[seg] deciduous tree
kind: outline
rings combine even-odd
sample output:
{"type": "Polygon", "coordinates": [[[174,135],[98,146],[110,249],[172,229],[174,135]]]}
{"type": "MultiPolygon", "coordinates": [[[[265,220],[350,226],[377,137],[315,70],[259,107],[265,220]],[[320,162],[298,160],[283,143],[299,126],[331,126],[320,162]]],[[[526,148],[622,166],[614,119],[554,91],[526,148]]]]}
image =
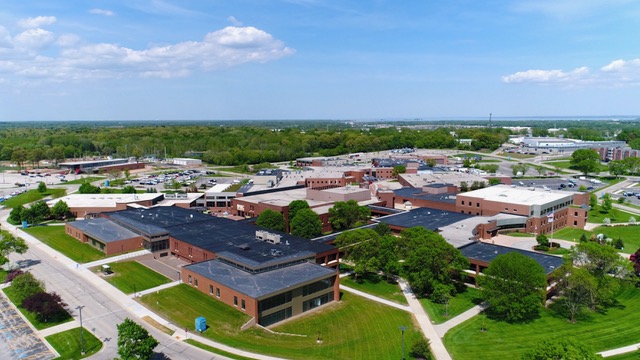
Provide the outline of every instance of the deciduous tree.
{"type": "Polygon", "coordinates": [[[72,214],[68,205],[65,201],[59,200],[59,201],[55,203],[53,207],[51,209],[51,216],[56,219],[61,220],[72,214]]]}
{"type": "Polygon", "coordinates": [[[572,168],[581,171],[585,174],[587,174],[598,171],[600,166],[600,157],[597,151],[592,149],[578,149],[572,153],[570,163],[572,168]]]}
{"type": "Polygon", "coordinates": [[[4,265],[9,261],[8,258],[9,254],[14,253],[23,254],[29,249],[23,238],[17,237],[5,230],[0,230],[0,266],[4,265]]]}
{"type": "Polygon", "coordinates": [[[364,222],[371,216],[371,212],[367,207],[361,206],[354,200],[349,200],[345,202],[336,202],[329,210],[329,222],[334,230],[342,230],[351,228],[359,222],[364,222]]]}
{"type": "Polygon", "coordinates": [[[498,255],[490,264],[481,277],[477,278],[478,282],[482,289],[484,298],[490,305],[488,310],[491,315],[509,322],[520,322],[532,320],[537,316],[543,303],[546,285],[546,275],[543,267],[531,258],[514,251],[503,255],[498,255]]]}
{"type": "Polygon", "coordinates": [[[266,209],[259,215],[256,221],[256,225],[272,230],[277,231],[284,231],[285,227],[284,216],[280,213],[270,209],[266,209]]]}
{"type": "Polygon", "coordinates": [[[597,279],[585,269],[575,267],[571,264],[565,264],[556,271],[554,276],[557,286],[557,290],[560,295],[560,300],[567,312],[568,317],[571,322],[575,322],[578,316],[583,308],[591,305],[594,300],[597,296],[597,279]]]}
{"type": "Polygon", "coordinates": [[[291,234],[297,236],[309,239],[316,237],[322,234],[322,223],[318,215],[314,211],[309,208],[304,208],[296,211],[296,215],[291,219],[290,224],[291,234]]]}
{"type": "Polygon", "coordinates": [[[139,325],[129,318],[125,318],[122,324],[117,325],[118,337],[118,354],[122,360],[138,359],[143,360],[150,359],[154,354],[153,350],[159,343],[156,339],[151,336],[146,329],[139,325]]]}
{"type": "Polygon", "coordinates": [[[28,297],[23,301],[22,306],[25,309],[36,314],[37,318],[40,322],[54,322],[65,318],[69,316],[66,309],[67,305],[57,293],[38,292],[28,297]]]}
{"type": "Polygon", "coordinates": [[[45,286],[43,282],[37,279],[31,274],[31,273],[27,272],[18,276],[13,279],[11,287],[14,291],[14,298],[17,304],[22,304],[25,299],[34,294],[46,291],[45,290],[45,286]]]}
{"type": "Polygon", "coordinates": [[[291,221],[295,216],[298,211],[304,209],[308,209],[309,205],[306,200],[294,200],[289,204],[288,215],[289,221],[291,221]]]}
{"type": "Polygon", "coordinates": [[[536,347],[536,348],[522,355],[521,360],[591,360],[604,359],[601,355],[596,354],[594,350],[588,346],[574,339],[568,338],[554,338],[542,340],[536,347]]]}

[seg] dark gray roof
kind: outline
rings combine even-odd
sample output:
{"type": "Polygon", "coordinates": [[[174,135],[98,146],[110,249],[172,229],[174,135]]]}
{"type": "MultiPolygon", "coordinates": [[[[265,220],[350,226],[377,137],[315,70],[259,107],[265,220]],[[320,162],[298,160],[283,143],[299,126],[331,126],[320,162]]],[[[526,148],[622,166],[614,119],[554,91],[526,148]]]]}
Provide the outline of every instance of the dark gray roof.
{"type": "Polygon", "coordinates": [[[546,274],[549,274],[563,264],[563,259],[557,256],[545,254],[492,244],[477,242],[459,248],[459,249],[465,257],[489,263],[498,256],[512,252],[517,252],[533,259],[541,265],[545,270],[546,274]]]}
{"type": "Polygon", "coordinates": [[[337,271],[331,268],[324,267],[316,264],[306,262],[257,274],[252,274],[239,269],[215,259],[185,266],[185,268],[239,292],[258,299],[265,298],[272,294],[280,292],[284,290],[297,287],[335,275],[337,271]]]}
{"type": "Polygon", "coordinates": [[[420,226],[432,231],[435,231],[439,228],[473,217],[472,215],[446,211],[430,208],[418,208],[406,212],[384,216],[375,220],[391,226],[396,226],[404,228],[409,228],[417,226],[420,226]]]}
{"type": "Polygon", "coordinates": [[[139,235],[107,219],[101,218],[96,218],[94,219],[75,221],[70,224],[70,225],[91,237],[104,242],[107,243],[120,240],[133,238],[139,235]]]}
{"type": "Polygon", "coordinates": [[[432,194],[424,193],[421,188],[412,188],[407,187],[403,188],[394,190],[394,192],[397,197],[401,197],[411,201],[412,198],[423,200],[427,200],[436,202],[449,203],[455,203],[456,198],[454,193],[436,194],[432,194]]]}
{"type": "Polygon", "coordinates": [[[403,210],[385,207],[384,206],[370,205],[366,205],[369,209],[377,211],[386,213],[393,214],[404,212],[407,210],[403,210]]]}

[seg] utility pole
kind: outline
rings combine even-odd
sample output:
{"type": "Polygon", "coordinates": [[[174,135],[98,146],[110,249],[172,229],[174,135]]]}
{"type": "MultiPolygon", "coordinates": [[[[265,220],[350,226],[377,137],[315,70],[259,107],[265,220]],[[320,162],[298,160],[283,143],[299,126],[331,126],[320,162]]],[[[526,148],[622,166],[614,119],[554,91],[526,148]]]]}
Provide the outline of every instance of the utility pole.
{"type": "Polygon", "coordinates": [[[405,350],[404,333],[406,329],[407,331],[407,327],[405,326],[400,326],[399,329],[401,330],[402,336],[402,360],[405,360],[405,350]]]}
{"type": "Polygon", "coordinates": [[[84,332],[82,320],[82,309],[86,306],[77,306],[76,308],[79,312],[79,316],[81,332],[81,355],[83,355],[85,354],[84,343],[84,338],[83,334],[84,332]]]}

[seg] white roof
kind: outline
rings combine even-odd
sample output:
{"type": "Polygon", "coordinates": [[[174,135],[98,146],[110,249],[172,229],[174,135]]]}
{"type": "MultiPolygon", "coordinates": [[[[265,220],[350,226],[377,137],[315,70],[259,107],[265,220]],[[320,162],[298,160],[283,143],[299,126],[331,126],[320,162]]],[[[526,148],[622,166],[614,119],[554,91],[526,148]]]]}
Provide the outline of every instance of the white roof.
{"type": "Polygon", "coordinates": [[[84,207],[105,208],[114,207],[119,203],[132,203],[134,202],[152,200],[164,194],[159,193],[142,193],[138,194],[73,194],[47,201],[47,206],[51,207],[60,201],[64,201],[70,207],[84,207]]]}
{"type": "Polygon", "coordinates": [[[206,190],[205,192],[206,194],[215,193],[220,193],[225,192],[226,189],[232,186],[232,184],[217,184],[212,187],[206,190]]]}
{"type": "Polygon", "coordinates": [[[528,188],[522,187],[514,187],[506,185],[498,185],[459,194],[458,196],[470,197],[482,199],[489,201],[499,202],[530,206],[533,205],[544,205],[551,202],[572,197],[574,193],[565,191],[547,191],[537,188],[533,191],[528,188]]]}

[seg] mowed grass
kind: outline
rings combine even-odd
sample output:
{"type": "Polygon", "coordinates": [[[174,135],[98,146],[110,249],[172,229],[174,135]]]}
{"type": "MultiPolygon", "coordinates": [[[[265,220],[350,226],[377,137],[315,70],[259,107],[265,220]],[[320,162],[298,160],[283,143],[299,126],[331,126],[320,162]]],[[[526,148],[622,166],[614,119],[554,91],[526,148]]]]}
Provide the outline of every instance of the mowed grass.
{"type": "Polygon", "coordinates": [[[66,189],[59,189],[49,188],[44,193],[40,193],[37,189],[30,190],[26,192],[6,200],[2,203],[5,208],[10,208],[12,209],[16,207],[37,201],[49,196],[53,198],[58,198],[64,196],[66,193],[66,189]]]}
{"type": "Polygon", "coordinates": [[[79,359],[88,357],[98,352],[102,347],[102,342],[94,336],[91,332],[86,329],[83,330],[84,348],[85,354],[82,355],[81,330],[79,327],[48,336],[44,339],[61,355],[53,360],[79,359]]]}
{"type": "Polygon", "coordinates": [[[36,318],[36,314],[30,312],[22,308],[21,304],[16,303],[15,290],[10,286],[2,290],[9,299],[18,309],[24,316],[37,330],[41,330],[58,325],[65,323],[72,320],[72,316],[67,313],[68,317],[64,318],[59,321],[47,322],[41,322],[36,318]]]}
{"type": "Polygon", "coordinates": [[[618,304],[601,312],[589,312],[575,323],[569,323],[565,317],[549,309],[544,309],[541,313],[541,317],[532,322],[524,324],[511,324],[491,320],[482,315],[477,316],[450,330],[444,337],[445,344],[454,359],[458,360],[471,359],[519,359],[523,353],[532,349],[542,340],[551,338],[558,339],[573,337],[590,346],[597,351],[603,351],[637,343],[640,338],[640,326],[637,325],[640,320],[640,290],[630,285],[624,285],[617,296],[618,304]],[[481,333],[480,328],[484,325],[487,331],[481,333]]]}
{"type": "Polygon", "coordinates": [[[80,263],[96,261],[105,257],[105,254],[89,245],[81,242],[66,234],[64,226],[39,226],[37,227],[31,227],[24,230],[28,233],[55,250],[60,252],[74,261],[80,263]]]}
{"type": "Polygon", "coordinates": [[[232,359],[239,360],[253,360],[253,358],[249,358],[242,356],[233,354],[207,345],[192,339],[188,339],[184,341],[189,344],[209,352],[221,355],[232,359]]]}
{"type": "Polygon", "coordinates": [[[608,360],[639,360],[640,358],[640,351],[634,351],[627,353],[613,356],[605,358],[608,360]]]}
{"type": "Polygon", "coordinates": [[[623,240],[624,248],[619,251],[628,254],[635,253],[640,247],[640,236],[637,235],[640,233],[640,223],[639,225],[617,226],[600,226],[591,231],[579,229],[564,228],[554,233],[554,238],[579,242],[582,234],[585,234],[588,240],[593,234],[605,234],[608,238],[617,239],[619,238],[623,240]]]}
{"type": "Polygon", "coordinates": [[[422,335],[414,325],[412,315],[404,311],[396,309],[344,292],[340,302],[331,304],[272,329],[277,332],[305,335],[307,336],[293,336],[271,333],[255,327],[241,332],[239,327],[249,319],[247,315],[214,299],[185,284],[143,296],[141,302],[178,326],[193,329],[195,317],[204,316],[207,320],[208,329],[201,335],[239,349],[293,359],[401,359],[401,334],[398,327],[402,325],[409,327],[405,334],[407,354],[411,344],[422,335]],[[320,344],[316,342],[318,335],[323,340],[320,344]]]}
{"type": "Polygon", "coordinates": [[[105,280],[118,289],[126,294],[130,294],[134,293],[134,289],[137,292],[156,287],[169,282],[171,280],[164,276],[135,261],[126,261],[124,262],[118,262],[110,263],[109,265],[114,273],[111,275],[103,277],[105,280]]]}
{"type": "Polygon", "coordinates": [[[426,298],[420,298],[419,300],[425,310],[428,314],[430,319],[436,324],[439,324],[447,321],[481,303],[481,291],[474,288],[467,288],[465,292],[458,294],[450,300],[448,306],[434,302],[430,299],[426,298]]]}
{"type": "Polygon", "coordinates": [[[640,220],[640,216],[636,214],[629,213],[619,209],[614,208],[607,212],[602,211],[599,205],[592,209],[588,211],[588,222],[593,223],[597,223],[601,224],[604,223],[604,219],[606,218],[610,219],[611,223],[629,222],[629,218],[633,217],[637,220],[640,220]]]}
{"type": "Polygon", "coordinates": [[[89,177],[84,177],[77,179],[68,181],[60,184],[61,185],[75,185],[79,184],[81,185],[85,183],[90,183],[95,181],[104,180],[107,178],[103,177],[96,177],[93,176],[89,177]]]}
{"type": "Polygon", "coordinates": [[[514,232],[510,232],[510,233],[503,234],[507,236],[518,237],[523,237],[527,238],[531,237],[535,237],[535,235],[530,233],[514,232]]]}
{"type": "Polygon", "coordinates": [[[407,304],[407,300],[396,281],[389,282],[383,277],[377,274],[369,273],[357,279],[356,281],[352,275],[340,278],[340,284],[376,296],[401,304],[407,304]]]}

